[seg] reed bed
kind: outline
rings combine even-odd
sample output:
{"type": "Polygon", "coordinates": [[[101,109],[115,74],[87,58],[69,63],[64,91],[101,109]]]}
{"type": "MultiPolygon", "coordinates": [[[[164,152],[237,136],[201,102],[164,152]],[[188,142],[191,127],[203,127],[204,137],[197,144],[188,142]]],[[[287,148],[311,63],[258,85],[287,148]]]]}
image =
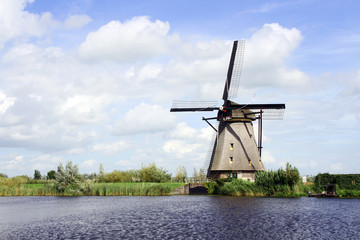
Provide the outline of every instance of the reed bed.
{"type": "Polygon", "coordinates": [[[184,185],[183,183],[94,183],[83,183],[80,187],[75,189],[69,188],[65,190],[62,194],[57,191],[55,183],[49,182],[50,183],[30,184],[25,184],[21,183],[17,184],[0,184],[0,196],[158,196],[169,195],[174,188],[184,185]]]}
{"type": "Polygon", "coordinates": [[[181,183],[97,183],[92,186],[91,191],[86,193],[86,195],[95,196],[156,196],[169,195],[174,188],[184,185],[181,183]]]}

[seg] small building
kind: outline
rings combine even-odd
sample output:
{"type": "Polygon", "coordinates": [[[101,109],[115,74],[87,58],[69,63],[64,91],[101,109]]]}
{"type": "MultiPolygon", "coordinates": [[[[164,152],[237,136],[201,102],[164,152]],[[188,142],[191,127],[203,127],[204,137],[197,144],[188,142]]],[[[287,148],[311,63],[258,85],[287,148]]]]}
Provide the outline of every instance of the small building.
{"type": "Polygon", "coordinates": [[[302,177],[302,182],[305,183],[307,182],[307,177],[305,176],[302,177]]]}

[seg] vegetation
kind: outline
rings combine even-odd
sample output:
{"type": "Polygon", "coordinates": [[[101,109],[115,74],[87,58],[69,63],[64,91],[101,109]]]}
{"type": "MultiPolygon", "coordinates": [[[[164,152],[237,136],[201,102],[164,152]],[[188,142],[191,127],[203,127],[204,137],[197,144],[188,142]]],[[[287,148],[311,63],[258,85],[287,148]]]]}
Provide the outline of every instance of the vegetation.
{"type": "Polygon", "coordinates": [[[0,196],[81,196],[85,195],[90,196],[115,196],[119,195],[134,196],[146,196],[169,195],[171,191],[184,184],[182,183],[174,183],[170,182],[171,176],[166,170],[157,167],[155,164],[143,165],[140,170],[118,171],[114,171],[110,173],[105,173],[102,165],[100,165],[99,174],[94,173],[90,174],[79,174],[79,168],[70,161],[64,167],[61,163],[56,170],[52,170],[47,173],[46,179],[41,179],[40,171],[35,170],[33,179],[27,176],[18,176],[13,178],[9,178],[4,174],[0,174],[0,196]]]}
{"type": "MultiPolygon", "coordinates": [[[[157,167],[154,163],[147,165],[143,165],[141,169],[121,171],[117,170],[109,173],[105,173],[103,166],[99,166],[99,173],[83,174],[79,174],[79,168],[70,161],[64,167],[61,163],[56,170],[49,171],[47,175],[41,176],[40,170],[35,170],[33,178],[23,175],[10,178],[5,173],[0,173],[0,196],[115,196],[123,195],[130,196],[147,196],[168,195],[177,187],[181,186],[190,181],[202,181],[206,180],[206,174],[204,169],[194,170],[192,179],[188,177],[186,170],[183,166],[179,166],[174,179],[165,169],[157,167]]],[[[311,177],[307,178],[308,182],[304,184],[300,180],[300,175],[298,169],[287,162],[285,169],[282,169],[258,172],[255,175],[255,182],[251,182],[240,179],[223,179],[204,183],[210,194],[216,194],[228,196],[260,196],[283,197],[292,197],[307,196],[310,191],[313,193],[320,193],[324,191],[324,186],[328,184],[336,184],[337,196],[349,198],[360,198],[360,175],[348,174],[331,174],[327,173],[319,174],[315,177],[311,177]]]]}
{"type": "Polygon", "coordinates": [[[341,197],[352,198],[356,198],[360,197],[360,175],[356,174],[334,174],[324,173],[322,174],[318,174],[315,178],[315,183],[313,188],[315,192],[321,192],[325,190],[325,186],[328,184],[336,184],[336,188],[337,196],[341,197]]]}
{"type": "Polygon", "coordinates": [[[171,174],[167,173],[167,171],[161,168],[156,167],[155,163],[154,163],[147,165],[143,165],[141,169],[139,170],[138,171],[138,175],[140,182],[159,182],[157,183],[164,182],[169,182],[171,179],[171,174]]]}
{"type": "Polygon", "coordinates": [[[34,180],[40,180],[41,178],[41,174],[39,170],[35,170],[34,173],[34,180]]]}
{"type": "Polygon", "coordinates": [[[47,175],[47,179],[50,180],[55,180],[56,178],[56,171],[54,170],[52,170],[48,172],[47,175]]]}
{"type": "Polygon", "coordinates": [[[179,182],[185,182],[187,178],[187,172],[185,167],[180,165],[177,168],[176,177],[175,175],[174,181],[179,182]]]}
{"type": "Polygon", "coordinates": [[[303,196],[307,195],[306,188],[303,187],[302,183],[300,183],[300,177],[298,169],[296,167],[292,167],[291,164],[287,163],[285,170],[281,169],[274,171],[263,171],[255,173],[255,182],[251,182],[240,179],[228,180],[217,180],[214,182],[210,182],[204,185],[208,188],[209,194],[218,194],[232,196],[271,196],[286,197],[303,196]]]}
{"type": "Polygon", "coordinates": [[[199,181],[203,182],[206,181],[207,177],[206,175],[207,175],[205,171],[205,169],[201,168],[198,172],[196,168],[194,168],[193,177],[193,178],[195,181],[199,181]]]}
{"type": "Polygon", "coordinates": [[[0,178],[7,178],[9,177],[5,174],[3,173],[0,173],[0,178]]]}
{"type": "Polygon", "coordinates": [[[56,183],[56,189],[58,193],[65,193],[65,191],[72,192],[76,195],[78,194],[81,189],[81,185],[82,181],[81,177],[79,173],[79,170],[77,165],[73,165],[71,161],[66,164],[65,168],[63,167],[61,163],[58,167],[57,172],[55,175],[56,183]]]}
{"type": "Polygon", "coordinates": [[[115,170],[112,172],[107,174],[100,178],[103,180],[98,179],[100,180],[99,181],[108,183],[121,182],[138,182],[139,180],[137,171],[133,170],[125,171],[121,171],[115,170]]]}

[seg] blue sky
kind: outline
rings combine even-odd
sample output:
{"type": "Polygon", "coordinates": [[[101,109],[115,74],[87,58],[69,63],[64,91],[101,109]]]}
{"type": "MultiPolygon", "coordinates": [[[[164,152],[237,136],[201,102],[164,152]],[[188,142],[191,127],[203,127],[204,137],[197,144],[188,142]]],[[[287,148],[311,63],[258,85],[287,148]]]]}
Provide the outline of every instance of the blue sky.
{"type": "Polygon", "coordinates": [[[179,164],[186,167],[188,175],[192,175],[193,169],[202,167],[206,157],[213,130],[201,118],[216,113],[169,113],[172,100],[220,100],[233,40],[246,39],[244,66],[237,102],[250,103],[256,93],[255,103],[285,103],[287,107],[283,121],[268,121],[264,123],[263,161],[267,169],[276,169],[288,162],[298,167],[302,175],[314,175],[320,172],[341,173],[360,173],[360,151],[358,147],[360,128],[360,64],[358,58],[360,54],[359,1],[184,1],[92,1],[0,0],[0,171],[11,176],[25,174],[32,176],[35,168],[43,174],[57,167],[60,162],[74,161],[83,173],[97,172],[101,162],[107,171],[135,169],[152,162],[174,173],[179,164]]]}

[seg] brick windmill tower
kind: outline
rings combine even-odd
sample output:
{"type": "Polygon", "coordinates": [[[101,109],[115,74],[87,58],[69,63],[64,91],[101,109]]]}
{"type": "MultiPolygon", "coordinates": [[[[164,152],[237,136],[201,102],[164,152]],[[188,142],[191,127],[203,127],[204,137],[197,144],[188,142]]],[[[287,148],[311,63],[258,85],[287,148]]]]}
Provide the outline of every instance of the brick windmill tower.
{"type": "Polygon", "coordinates": [[[250,181],[254,181],[256,171],[263,171],[265,168],[261,160],[262,140],[262,120],[282,120],[285,108],[285,104],[240,104],[230,101],[236,97],[239,85],[244,55],[244,51],[245,41],[234,41],[227,76],[223,93],[223,105],[218,107],[216,102],[174,101],[171,112],[218,111],[217,117],[207,118],[202,118],[216,131],[216,135],[212,149],[207,162],[207,177],[215,179],[233,178],[242,178],[250,181]],[[258,137],[256,142],[254,133],[253,124],[256,119],[258,122],[258,137]],[[218,126],[214,127],[208,120],[218,120],[218,126]]]}

